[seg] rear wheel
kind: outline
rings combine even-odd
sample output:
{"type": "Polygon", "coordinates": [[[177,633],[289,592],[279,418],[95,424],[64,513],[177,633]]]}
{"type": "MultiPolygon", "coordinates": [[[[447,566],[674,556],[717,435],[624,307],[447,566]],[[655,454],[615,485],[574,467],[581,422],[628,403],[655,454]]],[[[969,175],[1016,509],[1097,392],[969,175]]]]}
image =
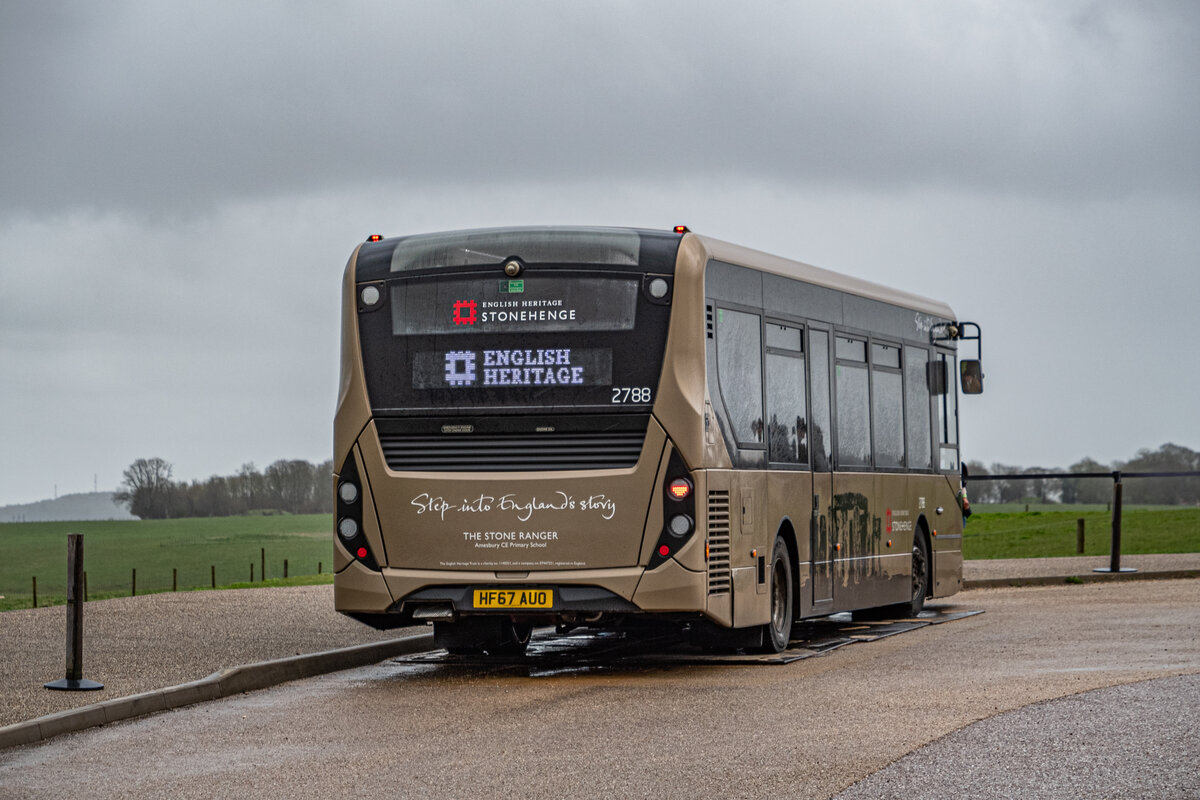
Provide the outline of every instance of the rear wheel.
{"type": "Polygon", "coordinates": [[[790,641],[793,618],[793,592],[791,564],[787,547],[782,537],[776,537],[770,567],[770,622],[763,626],[762,635],[762,651],[772,653],[778,653],[785,649],[790,641]]]}

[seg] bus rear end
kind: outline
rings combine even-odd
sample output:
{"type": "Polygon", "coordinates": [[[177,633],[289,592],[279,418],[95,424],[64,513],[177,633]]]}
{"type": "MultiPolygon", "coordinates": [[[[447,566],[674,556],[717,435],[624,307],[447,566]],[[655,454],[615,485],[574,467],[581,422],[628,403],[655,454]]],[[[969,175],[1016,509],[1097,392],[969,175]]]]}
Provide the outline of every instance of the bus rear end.
{"type": "Polygon", "coordinates": [[[704,545],[695,534],[695,481],[655,415],[675,293],[677,234],[611,229],[500,229],[369,240],[352,255],[344,280],[341,381],[335,429],[336,508],[336,609],[376,628],[432,621],[440,644],[452,650],[473,651],[522,648],[534,623],[593,624],[648,610],[704,610],[704,561],[681,556],[704,545]]]}

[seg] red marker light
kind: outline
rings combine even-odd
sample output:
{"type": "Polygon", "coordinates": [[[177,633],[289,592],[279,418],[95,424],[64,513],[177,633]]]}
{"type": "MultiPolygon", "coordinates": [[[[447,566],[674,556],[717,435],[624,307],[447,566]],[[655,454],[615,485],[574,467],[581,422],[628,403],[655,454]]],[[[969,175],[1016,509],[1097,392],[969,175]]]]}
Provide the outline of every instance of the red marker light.
{"type": "Polygon", "coordinates": [[[692,483],[686,478],[676,478],[668,486],[668,490],[671,496],[677,500],[684,500],[689,496],[692,490],[692,483]]]}
{"type": "Polygon", "coordinates": [[[673,230],[677,234],[682,234],[690,232],[690,230],[687,226],[683,225],[676,225],[673,230]]]}
{"type": "Polygon", "coordinates": [[[659,547],[658,551],[659,555],[665,557],[670,555],[670,550],[669,546],[664,544],[659,547]]]}
{"type": "Polygon", "coordinates": [[[361,559],[365,559],[368,553],[367,549],[364,547],[360,547],[357,551],[357,557],[361,559]]]}
{"type": "Polygon", "coordinates": [[[378,234],[373,234],[367,237],[367,241],[372,242],[378,242],[382,240],[383,236],[378,234]]]}

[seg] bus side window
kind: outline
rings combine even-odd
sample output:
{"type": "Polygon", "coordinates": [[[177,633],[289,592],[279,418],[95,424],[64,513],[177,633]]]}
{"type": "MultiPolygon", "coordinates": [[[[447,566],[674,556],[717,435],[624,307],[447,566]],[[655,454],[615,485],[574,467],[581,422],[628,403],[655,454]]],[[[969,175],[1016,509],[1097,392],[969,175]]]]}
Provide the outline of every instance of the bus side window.
{"type": "Polygon", "coordinates": [[[957,382],[949,377],[956,374],[953,354],[939,353],[937,357],[938,371],[942,380],[941,386],[943,390],[937,400],[940,448],[939,466],[942,471],[959,471],[957,428],[957,382]]]}
{"type": "Polygon", "coordinates": [[[809,329],[810,347],[809,351],[812,405],[810,438],[814,469],[818,471],[830,471],[832,462],[831,413],[829,367],[829,345],[828,332],[809,329]]]}
{"type": "Polygon", "coordinates": [[[760,317],[755,314],[718,308],[716,334],[718,380],[722,398],[729,415],[733,436],[738,445],[760,449],[764,442],[764,433],[762,397],[762,350],[760,317]]]}
{"type": "Polygon", "coordinates": [[[920,470],[932,470],[932,437],[930,391],[927,381],[928,352],[922,348],[904,347],[905,362],[906,420],[907,443],[910,468],[920,470]]]}
{"type": "Polygon", "coordinates": [[[869,382],[865,341],[839,334],[835,338],[836,373],[835,384],[837,431],[837,464],[839,468],[848,466],[870,467],[872,463],[869,382]]]}
{"type": "Polygon", "coordinates": [[[803,330],[798,327],[767,321],[766,332],[767,435],[768,457],[770,462],[802,464],[808,463],[808,425],[806,411],[805,365],[803,349],[803,330]]]}

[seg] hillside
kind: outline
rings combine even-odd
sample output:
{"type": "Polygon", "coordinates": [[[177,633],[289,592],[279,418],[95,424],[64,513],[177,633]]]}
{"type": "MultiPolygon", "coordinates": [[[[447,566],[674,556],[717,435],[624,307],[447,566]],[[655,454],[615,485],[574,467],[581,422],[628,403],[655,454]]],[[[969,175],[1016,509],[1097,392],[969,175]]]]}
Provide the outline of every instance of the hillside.
{"type": "Polygon", "coordinates": [[[28,504],[0,506],[0,523],[13,522],[42,522],[65,521],[106,520],[132,520],[137,518],[129,513],[125,507],[114,502],[112,492],[95,492],[64,495],[56,499],[50,499],[28,504]]]}

